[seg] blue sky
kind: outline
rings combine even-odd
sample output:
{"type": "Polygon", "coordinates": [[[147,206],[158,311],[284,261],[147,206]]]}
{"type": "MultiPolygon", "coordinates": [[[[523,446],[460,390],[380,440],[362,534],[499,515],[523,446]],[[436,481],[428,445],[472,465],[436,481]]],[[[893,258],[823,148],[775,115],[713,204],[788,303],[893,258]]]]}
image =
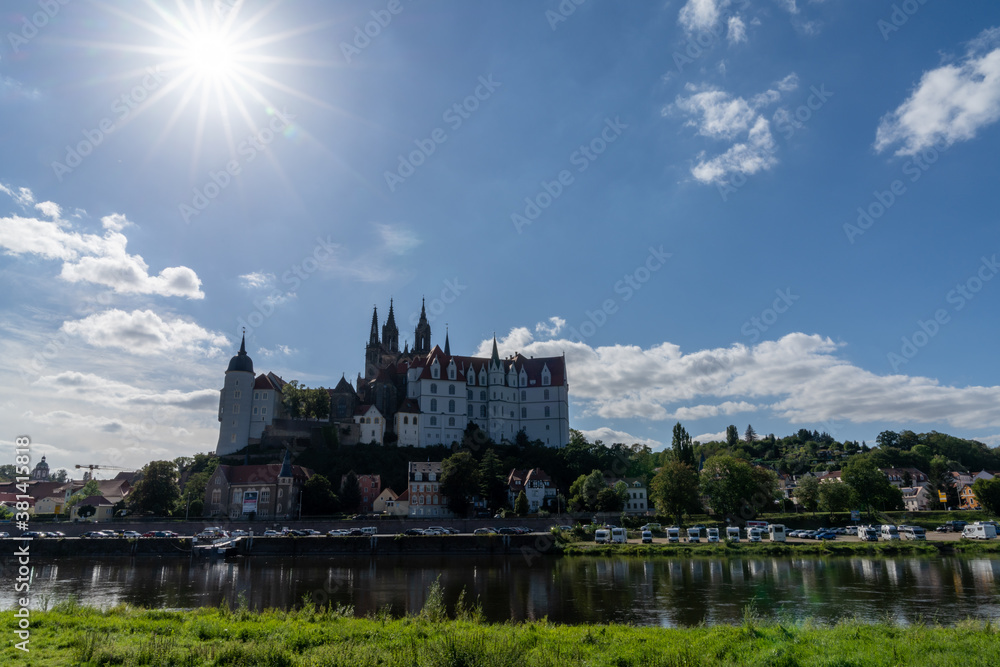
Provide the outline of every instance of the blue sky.
{"type": "Polygon", "coordinates": [[[129,466],[215,448],[218,390],[244,325],[255,368],[318,387],[360,372],[373,304],[383,319],[393,297],[402,335],[410,341],[422,297],[427,299],[435,343],[443,343],[446,323],[455,352],[483,351],[495,332],[504,352],[567,356],[573,427],[606,442],[668,443],[675,420],[704,440],[731,424],[781,436],[803,427],[870,442],[883,429],[937,430],[1000,444],[1000,362],[995,354],[1000,246],[995,198],[1000,121],[1000,6],[993,2],[883,1],[698,0],[651,3],[549,1],[529,3],[373,1],[46,2],[10,0],[0,14],[0,277],[0,414],[5,445],[25,433],[56,468],[89,463],[129,466]]]}

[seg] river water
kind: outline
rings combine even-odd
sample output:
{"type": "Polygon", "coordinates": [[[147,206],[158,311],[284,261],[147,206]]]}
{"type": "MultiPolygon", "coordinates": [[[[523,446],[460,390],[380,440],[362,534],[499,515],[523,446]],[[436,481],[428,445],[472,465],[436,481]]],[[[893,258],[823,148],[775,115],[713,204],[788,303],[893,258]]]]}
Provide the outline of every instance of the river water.
{"type": "MultiPolygon", "coordinates": [[[[109,606],[121,603],[158,608],[186,608],[237,604],[242,596],[251,608],[299,606],[305,594],[322,603],[353,605],[358,616],[390,607],[394,616],[421,610],[429,587],[439,576],[450,609],[463,587],[468,598],[480,600],[487,620],[498,621],[548,618],[552,622],[571,624],[611,622],[663,627],[739,623],[748,604],[763,618],[798,620],[809,617],[828,623],[847,616],[872,621],[891,619],[904,624],[921,621],[948,624],[967,618],[1000,620],[1000,557],[800,558],[601,558],[579,557],[549,558],[493,557],[385,556],[250,560],[245,562],[129,561],[76,562],[71,560],[35,565],[31,585],[35,608],[47,599],[49,605],[72,595],[88,606],[109,606]]],[[[13,569],[8,566],[0,579],[0,607],[10,609],[14,603],[13,569]]]]}

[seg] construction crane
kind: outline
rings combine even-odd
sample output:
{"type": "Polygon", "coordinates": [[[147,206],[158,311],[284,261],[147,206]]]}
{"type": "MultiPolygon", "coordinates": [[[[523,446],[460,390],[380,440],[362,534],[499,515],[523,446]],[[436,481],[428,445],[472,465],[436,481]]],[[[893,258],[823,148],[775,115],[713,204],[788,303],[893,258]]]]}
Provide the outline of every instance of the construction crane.
{"type": "Polygon", "coordinates": [[[134,469],[106,465],[90,464],[85,465],[77,464],[74,468],[79,469],[86,468],[90,472],[84,473],[84,481],[87,481],[93,478],[93,474],[94,470],[111,470],[129,472],[134,472],[134,469]]]}

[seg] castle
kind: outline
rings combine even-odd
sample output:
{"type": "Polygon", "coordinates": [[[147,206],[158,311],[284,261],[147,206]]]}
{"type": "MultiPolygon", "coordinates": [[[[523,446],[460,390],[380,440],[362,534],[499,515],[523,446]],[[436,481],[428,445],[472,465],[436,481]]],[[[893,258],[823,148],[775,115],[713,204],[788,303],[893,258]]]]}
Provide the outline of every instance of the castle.
{"type": "MultiPolygon", "coordinates": [[[[424,305],[414,331],[414,346],[399,349],[399,333],[391,300],[388,315],[380,333],[377,306],[373,312],[370,333],[365,349],[365,372],[359,373],[354,386],[343,377],[330,393],[330,423],[355,424],[360,442],[396,443],[401,446],[425,446],[461,442],[468,423],[474,423],[495,442],[513,442],[522,429],[529,440],[560,448],[569,442],[568,381],[564,356],[537,358],[516,354],[500,359],[495,336],[491,357],[452,356],[447,333],[443,349],[431,343],[431,332],[424,305]]],[[[238,353],[230,361],[220,395],[219,419],[220,431],[216,454],[229,455],[260,441],[276,420],[285,416],[282,401],[283,379],[271,373],[254,376],[252,361],[246,352],[244,340],[238,353]]]]}

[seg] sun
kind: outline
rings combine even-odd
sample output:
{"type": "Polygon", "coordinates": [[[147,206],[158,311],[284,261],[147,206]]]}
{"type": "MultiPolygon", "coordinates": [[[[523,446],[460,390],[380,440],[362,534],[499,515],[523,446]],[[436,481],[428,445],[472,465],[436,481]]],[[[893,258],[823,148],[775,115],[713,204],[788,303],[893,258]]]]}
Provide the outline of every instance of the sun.
{"type": "Polygon", "coordinates": [[[189,39],[181,48],[182,55],[180,66],[190,72],[196,80],[206,83],[220,83],[231,80],[237,71],[238,53],[235,42],[220,30],[209,29],[192,33],[189,39]]]}

